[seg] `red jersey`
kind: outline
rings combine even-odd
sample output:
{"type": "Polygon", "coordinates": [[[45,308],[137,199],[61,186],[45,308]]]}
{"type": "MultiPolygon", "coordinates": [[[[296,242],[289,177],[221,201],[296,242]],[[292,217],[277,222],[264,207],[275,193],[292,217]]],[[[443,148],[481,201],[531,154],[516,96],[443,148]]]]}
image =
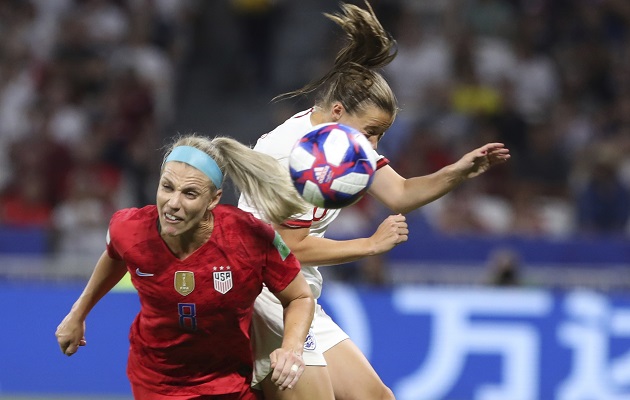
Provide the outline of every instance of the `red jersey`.
{"type": "Polygon", "coordinates": [[[291,282],[300,270],[298,262],[272,228],[250,214],[228,205],[219,205],[213,210],[214,226],[210,239],[186,259],[180,260],[173,255],[159,234],[157,208],[153,206],[121,210],[114,214],[110,223],[107,250],[110,257],[125,261],[134,286],[138,291],[141,308],[130,329],[130,348],[127,373],[132,384],[141,385],[156,393],[185,395],[208,394],[223,394],[237,392],[250,383],[253,364],[250,343],[250,325],[254,300],[261,291],[263,283],[273,292],[281,291],[291,282]]]}

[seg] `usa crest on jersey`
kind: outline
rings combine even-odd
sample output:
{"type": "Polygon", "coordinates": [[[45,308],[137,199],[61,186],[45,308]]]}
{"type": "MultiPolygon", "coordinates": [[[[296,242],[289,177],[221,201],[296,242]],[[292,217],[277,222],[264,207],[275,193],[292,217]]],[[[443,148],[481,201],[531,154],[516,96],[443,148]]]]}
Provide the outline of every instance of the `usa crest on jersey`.
{"type": "Polygon", "coordinates": [[[229,266],[223,267],[225,266],[216,267],[216,266],[212,268],[214,269],[213,276],[214,287],[219,293],[223,294],[227,293],[233,286],[232,273],[229,266]]]}

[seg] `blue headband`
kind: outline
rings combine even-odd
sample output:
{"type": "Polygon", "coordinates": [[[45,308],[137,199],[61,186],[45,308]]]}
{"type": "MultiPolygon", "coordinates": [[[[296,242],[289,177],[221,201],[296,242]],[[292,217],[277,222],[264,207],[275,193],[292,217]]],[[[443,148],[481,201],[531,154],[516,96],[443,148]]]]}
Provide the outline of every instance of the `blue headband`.
{"type": "Polygon", "coordinates": [[[199,170],[209,177],[217,189],[221,187],[223,178],[223,174],[215,161],[206,153],[192,146],[178,146],[173,149],[164,162],[165,163],[171,161],[177,161],[185,163],[199,170]]]}

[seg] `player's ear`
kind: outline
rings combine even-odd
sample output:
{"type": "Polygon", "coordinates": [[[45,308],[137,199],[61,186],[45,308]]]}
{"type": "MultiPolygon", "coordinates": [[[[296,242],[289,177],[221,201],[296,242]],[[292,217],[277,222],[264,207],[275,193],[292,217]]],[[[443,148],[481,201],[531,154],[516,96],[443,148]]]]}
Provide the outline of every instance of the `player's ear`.
{"type": "Polygon", "coordinates": [[[222,189],[218,189],[211,200],[207,208],[208,211],[210,211],[216,207],[219,203],[222,195],[222,189]]]}
{"type": "Polygon", "coordinates": [[[334,123],[340,120],[346,111],[344,107],[341,103],[342,102],[334,102],[331,108],[331,117],[334,123]]]}

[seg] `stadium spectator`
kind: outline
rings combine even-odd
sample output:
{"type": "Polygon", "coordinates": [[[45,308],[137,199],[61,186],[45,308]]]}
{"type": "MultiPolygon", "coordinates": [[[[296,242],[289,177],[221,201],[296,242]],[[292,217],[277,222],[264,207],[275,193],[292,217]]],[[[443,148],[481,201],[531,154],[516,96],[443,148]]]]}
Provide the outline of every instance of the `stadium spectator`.
{"type": "MultiPolygon", "coordinates": [[[[88,237],[93,228],[91,222],[76,231],[67,228],[80,221],[69,217],[67,205],[77,200],[71,194],[75,157],[87,148],[82,144],[98,135],[98,146],[92,150],[95,163],[106,167],[121,182],[114,186],[101,186],[101,190],[111,190],[110,197],[116,200],[116,208],[145,204],[153,197],[147,194],[157,179],[155,168],[159,163],[152,150],[159,147],[166,130],[170,128],[174,117],[174,76],[185,57],[191,33],[189,23],[199,6],[190,0],[176,1],[58,0],[52,1],[30,0],[3,2],[0,6],[0,126],[0,194],[5,204],[16,210],[15,200],[21,184],[15,183],[27,176],[40,176],[45,184],[42,210],[65,209],[63,218],[55,217],[42,225],[54,231],[57,243],[73,243],[73,237],[62,237],[68,232],[79,237],[88,237]]],[[[110,210],[111,203],[98,209],[110,210]]],[[[43,213],[31,213],[30,220],[43,213]]],[[[60,246],[55,250],[63,252],[67,247],[60,246]]],[[[24,219],[16,212],[12,218],[24,219]]],[[[9,218],[3,218],[0,224],[9,222],[9,218]]],[[[111,211],[104,217],[109,219],[111,211]]]]}
{"type": "Polygon", "coordinates": [[[274,76],[272,72],[273,60],[276,48],[275,43],[276,30],[280,21],[284,2],[276,0],[229,0],[230,7],[239,27],[238,42],[242,43],[242,53],[246,57],[233,63],[232,67],[238,71],[241,77],[240,81],[248,86],[263,90],[268,89],[273,83],[274,76]]]}
{"type": "Polygon", "coordinates": [[[571,166],[570,161],[562,150],[558,137],[551,128],[550,124],[540,124],[531,127],[528,133],[528,138],[526,150],[515,163],[515,172],[520,186],[524,186],[537,197],[544,197],[549,196],[563,198],[568,197],[568,178],[571,166]]]}
{"type": "Polygon", "coordinates": [[[630,216],[630,190],[619,177],[618,173],[619,151],[608,146],[603,146],[595,149],[592,156],[591,165],[586,178],[578,187],[576,191],[576,206],[578,228],[581,233],[588,234],[619,235],[625,233],[630,216]]]}
{"type": "Polygon", "coordinates": [[[87,315],[98,302],[128,271],[140,298],[140,310],[131,327],[129,356],[127,372],[135,399],[200,398],[220,396],[225,399],[259,399],[259,392],[251,389],[252,363],[250,328],[254,301],[264,284],[282,304],[285,326],[282,343],[270,351],[273,373],[271,380],[280,390],[291,389],[303,372],[302,347],[313,317],[314,301],[306,281],[300,271],[298,261],[270,226],[233,206],[220,204],[224,176],[229,173],[237,187],[252,198],[270,220],[279,223],[306,207],[291,184],[288,174],[273,158],[254,151],[230,138],[219,137],[212,139],[192,135],[180,138],[168,150],[162,166],[157,195],[157,205],[122,210],[114,214],[109,225],[106,250],[101,256],[82,294],[57,328],[56,335],[62,352],[70,356],[86,345],[85,322],[87,315]]]}
{"type": "Polygon", "coordinates": [[[12,227],[21,227],[42,228],[47,229],[52,227],[52,209],[46,195],[47,188],[45,178],[36,172],[33,172],[23,175],[21,179],[16,181],[4,194],[0,195],[0,224],[12,227]]]}
{"type": "MultiPolygon", "coordinates": [[[[342,14],[324,14],[344,30],[349,42],[338,52],[333,68],[323,77],[298,90],[280,96],[280,98],[300,96],[316,91],[318,96],[312,108],[297,114],[269,133],[260,138],[254,149],[272,155],[286,165],[289,153],[295,141],[321,123],[338,122],[351,126],[363,133],[375,149],[396,116],[397,104],[390,87],[378,70],[395,58],[394,41],[381,25],[367,2],[367,10],[348,4],[342,4],[342,14]]],[[[381,380],[362,353],[343,330],[318,306],[309,340],[305,343],[307,372],[296,388],[301,399],[349,398],[374,399],[393,398],[392,392],[381,380]]],[[[371,237],[339,241],[322,237],[328,226],[337,216],[340,210],[325,210],[313,208],[309,212],[275,227],[302,264],[302,268],[316,299],[320,296],[323,280],[317,266],[335,265],[386,252],[408,239],[407,225],[403,214],[392,215],[385,219],[371,237]]],[[[407,213],[444,195],[466,180],[481,174],[493,166],[509,159],[509,150],[499,143],[490,143],[473,150],[454,163],[430,175],[405,179],[392,169],[384,157],[378,156],[377,169],[369,193],[395,213],[407,213]]],[[[254,346],[256,353],[256,367],[253,383],[260,383],[267,398],[287,398],[286,394],[269,384],[269,369],[268,350],[281,341],[282,309],[270,293],[264,289],[256,302],[254,325],[254,346]]],[[[239,206],[261,218],[265,216],[245,196],[241,196],[239,206]]]]}
{"type": "Polygon", "coordinates": [[[493,250],[488,259],[488,284],[493,286],[506,287],[513,287],[522,285],[522,281],[521,260],[517,252],[508,248],[500,248],[493,250]]]}
{"type": "Polygon", "coordinates": [[[102,148],[97,135],[91,135],[72,148],[73,166],[68,175],[66,190],[61,201],[55,205],[53,215],[53,223],[56,237],[55,250],[61,254],[68,255],[92,255],[98,257],[102,251],[102,232],[106,229],[109,220],[116,208],[117,200],[115,196],[120,191],[121,181],[121,173],[119,169],[101,159],[102,148]]]}

